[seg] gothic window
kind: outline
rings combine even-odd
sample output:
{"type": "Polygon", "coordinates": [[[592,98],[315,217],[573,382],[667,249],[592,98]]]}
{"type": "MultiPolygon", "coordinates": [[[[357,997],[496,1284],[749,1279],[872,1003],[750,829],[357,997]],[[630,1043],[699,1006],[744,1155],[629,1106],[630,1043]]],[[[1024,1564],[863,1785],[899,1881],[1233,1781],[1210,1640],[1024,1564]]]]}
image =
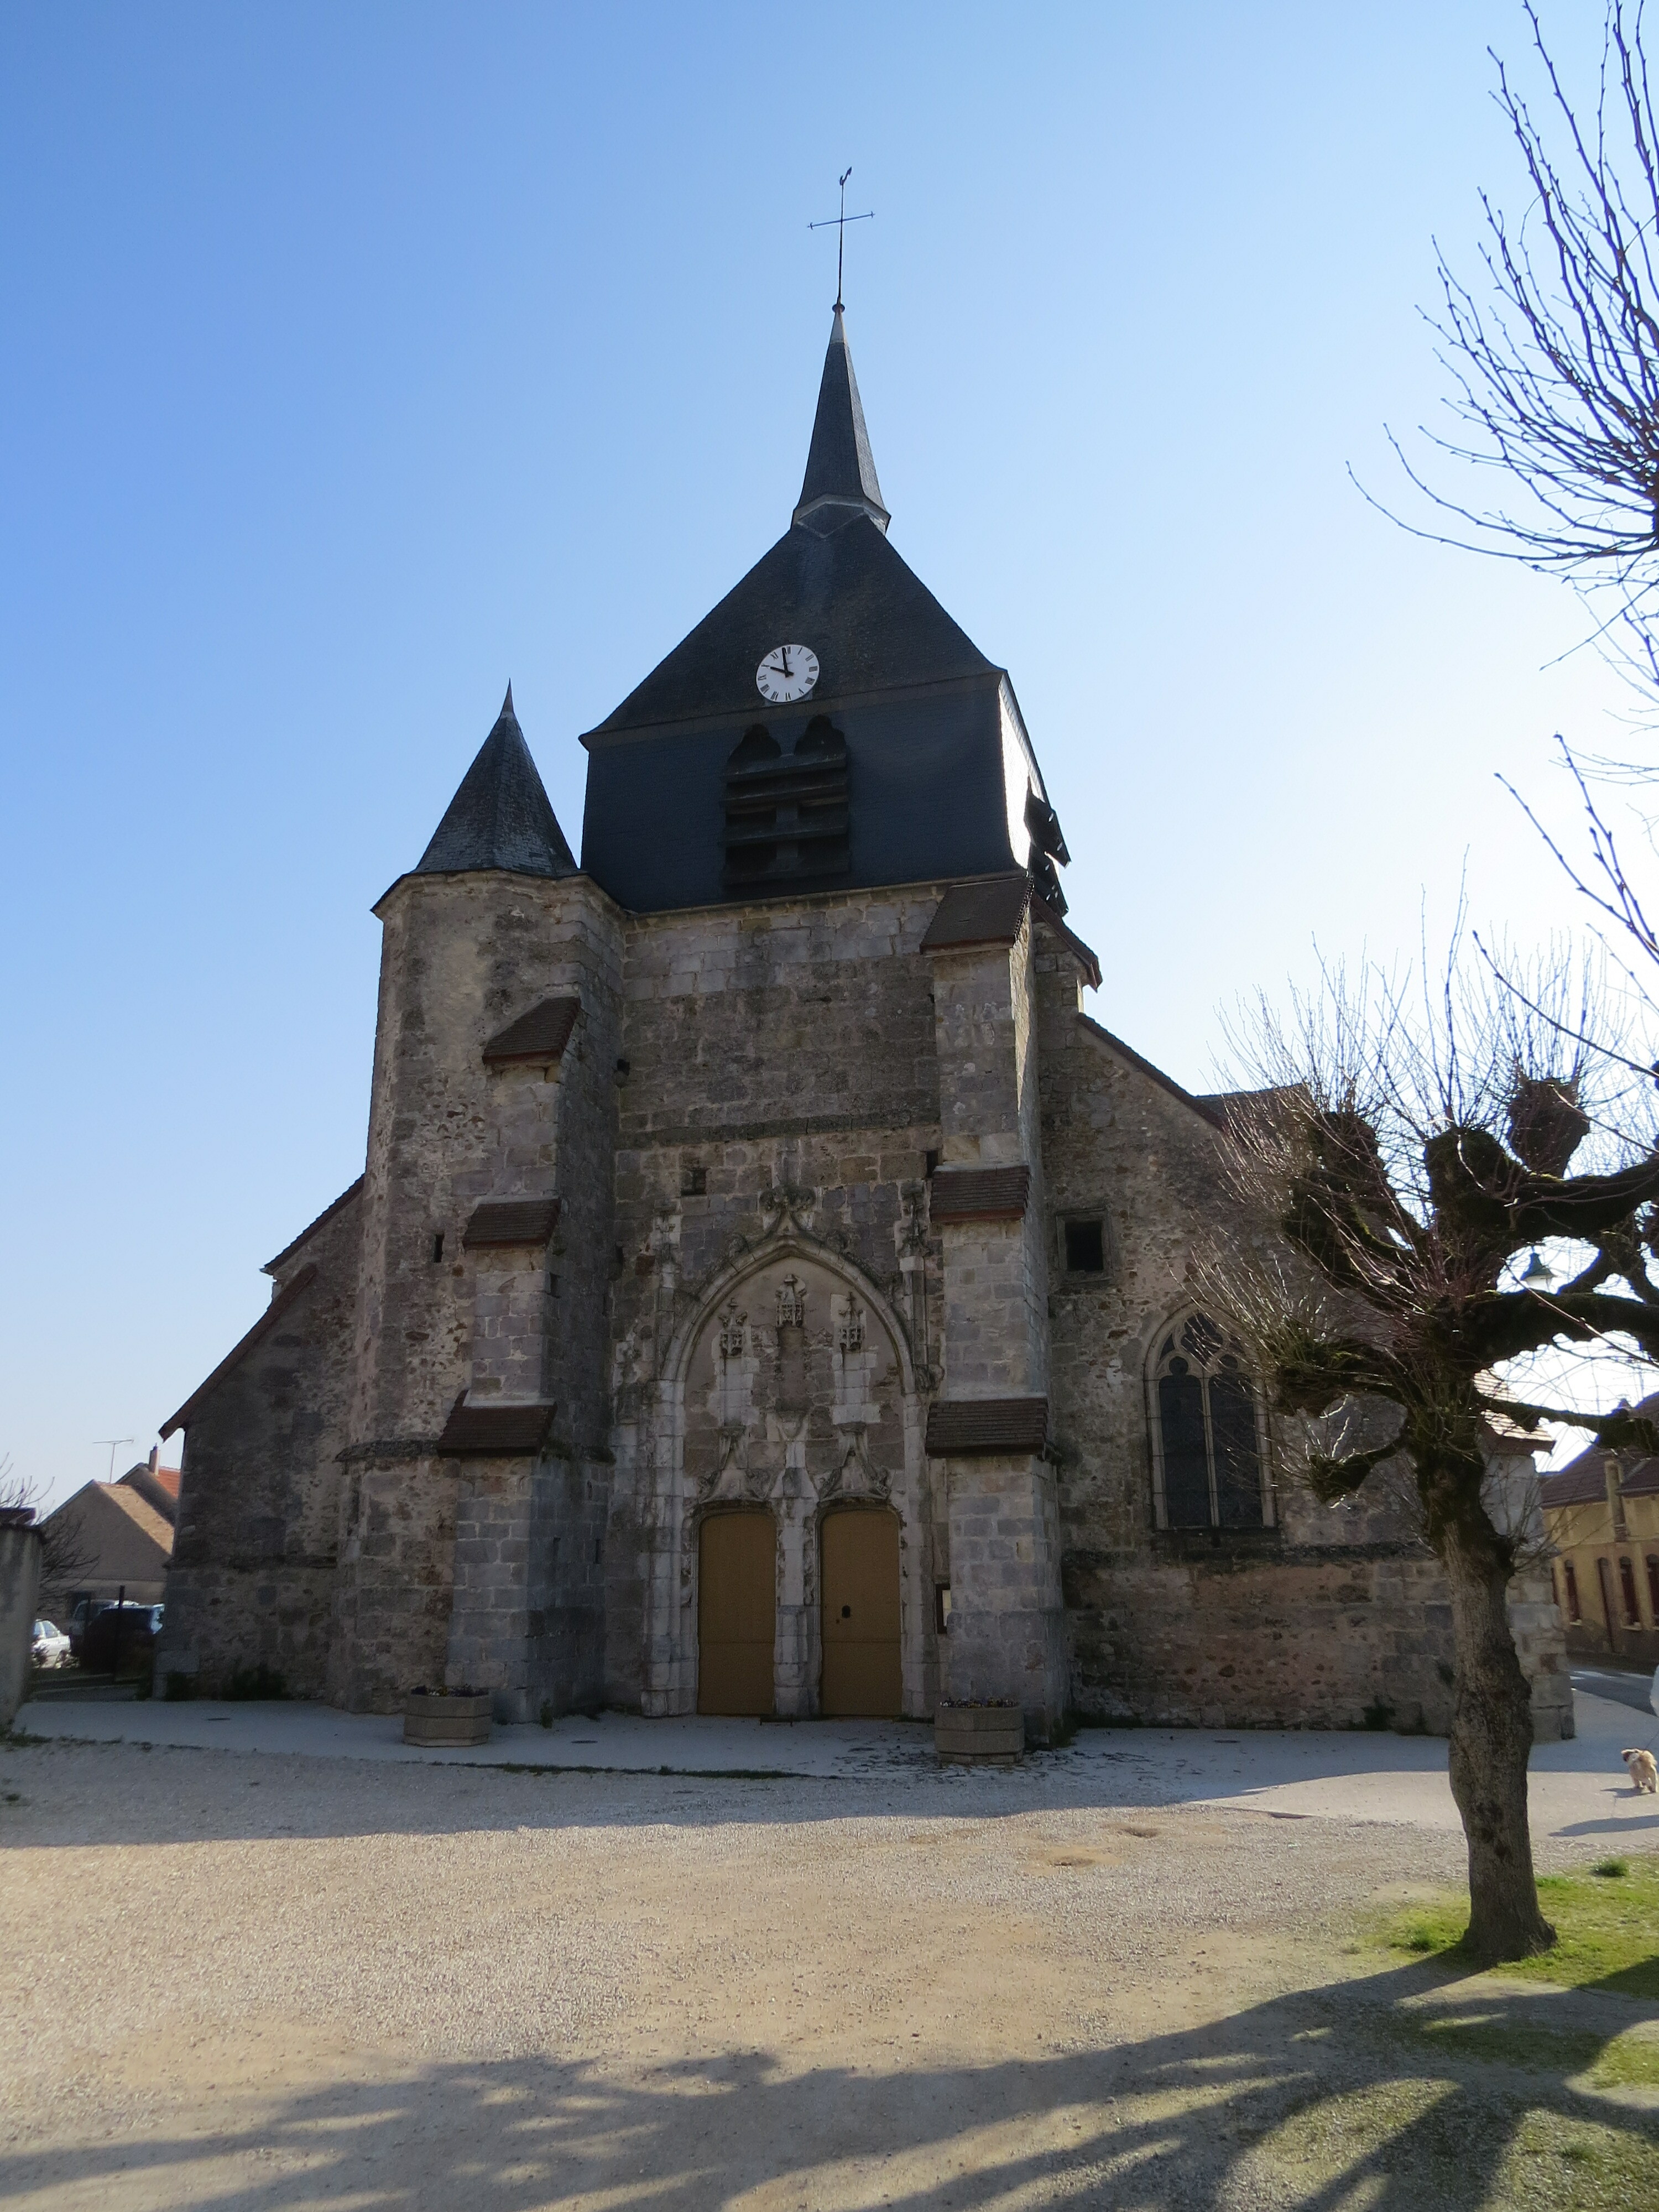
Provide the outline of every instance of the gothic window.
{"type": "Polygon", "coordinates": [[[1259,1528],[1267,1522],[1261,1423],[1257,1391],[1242,1349],[1206,1316],[1194,1314],[1169,1334],[1158,1349],[1152,1378],[1158,1525],[1170,1528],[1259,1528]]]}
{"type": "Polygon", "coordinates": [[[1563,1562],[1564,1578],[1567,1614],[1570,1620],[1578,1622],[1583,1618],[1573,1563],[1569,1559],[1563,1562]]]}

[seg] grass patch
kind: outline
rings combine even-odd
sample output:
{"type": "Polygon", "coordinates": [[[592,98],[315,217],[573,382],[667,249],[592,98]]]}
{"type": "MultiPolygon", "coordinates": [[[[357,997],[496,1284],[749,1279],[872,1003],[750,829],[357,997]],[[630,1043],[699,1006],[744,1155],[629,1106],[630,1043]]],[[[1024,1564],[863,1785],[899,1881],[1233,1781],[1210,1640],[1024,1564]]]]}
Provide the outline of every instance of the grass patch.
{"type": "Polygon", "coordinates": [[[1565,2030],[1534,2022],[1510,2020],[1498,2009],[1480,2013],[1429,2016],[1411,2010],[1395,2018],[1395,2031],[1427,2051],[1464,2061],[1501,2064],[1560,2079],[1581,2075],[1595,2087],[1659,2087],[1659,2040],[1640,2033],[1622,2034],[1609,2041],[1605,2033],[1590,2030],[1565,2030]]]}
{"type": "Polygon", "coordinates": [[[1612,2117],[1605,2124],[1516,2104],[1505,2097],[1474,2102],[1468,2088],[1450,2079],[1375,2083],[1306,2100],[1264,2134],[1257,2154],[1290,2179],[1296,2202],[1370,2206],[1383,2202],[1429,2208],[1477,2205],[1533,2212],[1650,2212],[1656,2203],[1656,2143],[1643,2124],[1612,2117]]]}
{"type": "Polygon", "coordinates": [[[1655,2204],[1655,2148],[1652,2141],[1637,2131],[1565,2118],[1553,2113],[1533,2112],[1522,2118],[1499,2172],[1491,2203],[1550,2209],[1550,2212],[1631,2212],[1655,2204]]]}
{"type": "MultiPolygon", "coordinates": [[[[1637,1998],[1659,1999],[1659,1856],[1638,1858],[1601,1861],[1593,1872],[1540,1878],[1538,1886],[1542,1909],[1557,1928],[1558,1942],[1548,1953],[1504,1966],[1505,1974],[1569,1988],[1595,1986],[1637,1998]]],[[[1449,1893],[1393,1917],[1380,1931],[1383,1948],[1469,1970],[1461,1947],[1468,1914],[1467,1893],[1449,1893]]]]}

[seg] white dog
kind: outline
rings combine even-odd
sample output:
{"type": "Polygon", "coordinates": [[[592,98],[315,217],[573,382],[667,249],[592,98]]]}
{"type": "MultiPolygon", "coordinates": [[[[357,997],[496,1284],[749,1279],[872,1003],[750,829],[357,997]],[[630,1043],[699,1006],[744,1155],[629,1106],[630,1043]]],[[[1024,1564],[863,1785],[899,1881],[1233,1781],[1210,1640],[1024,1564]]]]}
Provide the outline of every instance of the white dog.
{"type": "Polygon", "coordinates": [[[1627,1768],[1636,1790],[1645,1794],[1659,1794],[1659,1767],[1652,1753],[1641,1749],[1625,1749],[1620,1755],[1627,1768]]]}

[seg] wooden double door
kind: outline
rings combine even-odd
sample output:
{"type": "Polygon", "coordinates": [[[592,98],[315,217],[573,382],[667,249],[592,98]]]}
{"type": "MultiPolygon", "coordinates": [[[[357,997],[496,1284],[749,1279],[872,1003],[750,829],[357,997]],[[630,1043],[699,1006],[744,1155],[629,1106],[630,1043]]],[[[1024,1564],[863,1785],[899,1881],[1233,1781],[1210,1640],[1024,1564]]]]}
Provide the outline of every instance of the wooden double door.
{"type": "MultiPolygon", "coordinates": [[[[823,1664],[819,1711],[827,1717],[897,1717],[902,1706],[899,1532],[897,1516],[885,1509],[847,1508],[827,1514],[820,1528],[823,1664]]],[[[698,1711],[704,1714],[769,1716],[775,1711],[777,1552],[776,1526],[770,1512],[761,1509],[715,1513],[703,1522],[700,1534],[698,1711]]]]}

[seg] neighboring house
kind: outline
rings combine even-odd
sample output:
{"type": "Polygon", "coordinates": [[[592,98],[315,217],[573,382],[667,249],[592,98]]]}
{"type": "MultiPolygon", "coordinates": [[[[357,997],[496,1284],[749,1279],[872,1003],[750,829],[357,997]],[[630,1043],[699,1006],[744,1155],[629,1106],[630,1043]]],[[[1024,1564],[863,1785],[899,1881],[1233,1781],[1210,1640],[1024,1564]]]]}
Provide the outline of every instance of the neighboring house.
{"type": "MultiPolygon", "coordinates": [[[[1558,1555],[1553,1565],[1557,1601],[1565,1623],[1568,1651],[1583,1656],[1612,1656],[1650,1667],[1659,1663],[1659,1458],[1634,1450],[1609,1452],[1595,1443],[1542,1485],[1542,1503],[1551,1541],[1558,1555]]],[[[1659,1393],[1643,1400],[1637,1410],[1659,1419],[1659,1393]]]]}
{"type": "Polygon", "coordinates": [[[149,1604],[162,1601],[166,1573],[173,1550],[179,1483],[179,1470],[161,1468],[153,1451],[148,1462],[139,1462],[115,1482],[90,1481],[48,1516],[42,1525],[46,1564],[38,1606],[39,1614],[65,1628],[76,1604],[82,1598],[114,1599],[123,1594],[130,1603],[149,1604]]]}

